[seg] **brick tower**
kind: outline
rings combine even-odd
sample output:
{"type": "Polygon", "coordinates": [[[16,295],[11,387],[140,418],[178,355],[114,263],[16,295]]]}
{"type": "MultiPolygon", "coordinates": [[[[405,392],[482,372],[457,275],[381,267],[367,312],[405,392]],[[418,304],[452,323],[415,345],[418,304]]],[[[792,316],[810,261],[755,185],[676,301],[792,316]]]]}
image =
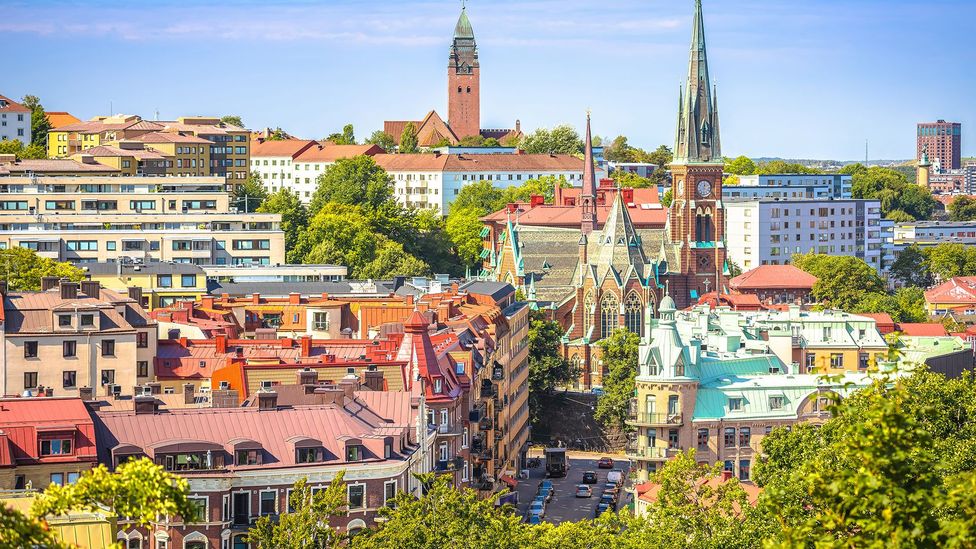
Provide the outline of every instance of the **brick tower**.
{"type": "Polygon", "coordinates": [[[480,68],[476,42],[471,24],[466,14],[466,10],[463,7],[456,26],[448,66],[448,124],[459,139],[469,136],[480,135],[480,68]]]}
{"type": "Polygon", "coordinates": [[[724,274],[726,260],[724,214],[722,202],[722,180],[724,164],[721,152],[718,111],[715,93],[710,83],[707,60],[701,0],[696,0],[687,84],[679,95],[679,109],[673,161],[671,167],[673,182],[673,200],[670,212],[670,238],[678,247],[684,295],[677,294],[676,298],[695,300],[694,296],[717,290],[721,291],[726,284],[724,274]]]}

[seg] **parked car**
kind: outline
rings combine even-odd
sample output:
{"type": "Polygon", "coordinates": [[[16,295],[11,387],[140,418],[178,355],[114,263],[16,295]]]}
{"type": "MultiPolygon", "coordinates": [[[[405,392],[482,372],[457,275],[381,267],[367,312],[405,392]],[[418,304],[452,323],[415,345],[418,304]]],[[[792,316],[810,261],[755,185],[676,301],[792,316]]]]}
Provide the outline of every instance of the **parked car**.
{"type": "Polygon", "coordinates": [[[611,508],[616,509],[616,498],[614,494],[605,493],[601,495],[600,502],[601,504],[605,504],[611,508]]]}
{"type": "Polygon", "coordinates": [[[577,486],[575,496],[578,498],[587,498],[592,497],[592,488],[588,485],[582,484],[577,486]]]}
{"type": "Polygon", "coordinates": [[[598,462],[598,468],[603,469],[612,469],[614,465],[613,459],[609,457],[601,457],[598,462]]]}
{"type": "Polygon", "coordinates": [[[614,469],[609,472],[607,478],[607,482],[610,482],[618,484],[622,484],[624,478],[623,473],[620,469],[614,469]]]}
{"type": "Polygon", "coordinates": [[[542,497],[547,504],[551,500],[555,491],[551,488],[540,488],[538,493],[538,497],[542,497]]]}
{"type": "Polygon", "coordinates": [[[529,508],[529,512],[530,516],[535,515],[539,516],[540,518],[545,516],[545,511],[544,504],[537,500],[532,503],[529,508]]]}
{"type": "Polygon", "coordinates": [[[585,471],[582,477],[582,483],[587,484],[595,484],[598,482],[598,478],[595,472],[591,471],[585,471]]]}
{"type": "Polygon", "coordinates": [[[602,502],[596,506],[595,511],[595,517],[599,517],[601,515],[610,508],[609,507],[608,505],[602,502]]]}
{"type": "Polygon", "coordinates": [[[615,483],[608,483],[604,485],[603,492],[606,493],[612,493],[615,497],[619,497],[619,485],[615,483]]]}

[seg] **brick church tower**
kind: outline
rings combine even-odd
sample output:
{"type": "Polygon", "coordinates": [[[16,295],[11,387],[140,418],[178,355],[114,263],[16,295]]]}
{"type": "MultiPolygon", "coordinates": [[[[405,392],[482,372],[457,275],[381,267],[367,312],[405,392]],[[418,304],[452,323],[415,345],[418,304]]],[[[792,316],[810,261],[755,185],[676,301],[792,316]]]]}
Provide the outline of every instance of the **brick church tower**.
{"type": "Polygon", "coordinates": [[[689,297],[717,290],[721,292],[726,284],[725,277],[726,261],[724,213],[722,202],[722,180],[724,164],[721,152],[718,111],[715,93],[710,83],[707,60],[701,0],[696,0],[687,83],[679,95],[679,108],[673,161],[671,165],[674,198],[670,209],[670,238],[678,248],[681,274],[689,297]]]}
{"type": "Polygon", "coordinates": [[[448,67],[448,125],[459,139],[480,134],[480,68],[476,42],[471,24],[466,14],[466,10],[462,6],[462,11],[456,25],[448,67]]]}

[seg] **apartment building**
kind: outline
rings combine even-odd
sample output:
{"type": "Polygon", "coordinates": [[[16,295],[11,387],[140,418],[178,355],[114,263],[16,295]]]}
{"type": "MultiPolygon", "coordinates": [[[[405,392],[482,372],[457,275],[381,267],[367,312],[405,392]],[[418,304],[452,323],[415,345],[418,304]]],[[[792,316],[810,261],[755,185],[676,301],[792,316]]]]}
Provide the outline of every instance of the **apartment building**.
{"type": "Polygon", "coordinates": [[[278,214],[242,214],[233,209],[222,177],[44,177],[11,175],[0,179],[0,247],[29,247],[45,257],[78,263],[106,261],[123,257],[144,262],[167,261],[201,264],[236,265],[284,263],[284,238],[278,214]]]}
{"type": "Polygon", "coordinates": [[[204,269],[198,265],[190,263],[162,262],[132,262],[121,259],[102,262],[87,262],[82,267],[89,280],[98,282],[105,288],[116,291],[129,292],[147,312],[162,307],[167,307],[181,301],[195,301],[207,294],[207,279],[204,269]],[[131,292],[132,288],[139,291],[131,292]]]}
{"type": "Polygon", "coordinates": [[[788,264],[793,253],[812,253],[853,256],[863,260],[880,272],[886,272],[893,261],[893,223],[883,218],[880,202],[876,200],[792,199],[763,198],[759,199],[729,199],[725,201],[728,257],[745,271],[763,265],[788,264]]]}
{"type": "Polygon", "coordinates": [[[894,249],[899,252],[905,248],[914,244],[922,248],[935,246],[945,243],[957,243],[970,244],[976,241],[976,221],[915,221],[896,224],[893,229],[894,249]]]}
{"type": "Polygon", "coordinates": [[[317,180],[333,163],[342,158],[350,158],[361,155],[372,156],[384,152],[381,147],[374,145],[337,145],[309,140],[291,140],[278,141],[260,140],[252,141],[251,171],[257,174],[269,192],[276,192],[282,188],[290,188],[306,203],[310,202],[317,185],[317,180]]]}
{"type": "Polygon", "coordinates": [[[122,175],[121,171],[108,165],[104,165],[97,162],[91,157],[80,157],[76,160],[70,159],[32,159],[18,160],[14,154],[0,154],[0,177],[11,176],[31,177],[47,175],[54,176],[89,176],[93,175],[110,176],[122,175]]]}
{"type": "Polygon", "coordinates": [[[31,131],[31,111],[26,107],[4,96],[0,95],[0,140],[17,140],[26,145],[31,143],[32,138],[31,131]]]}
{"type": "Polygon", "coordinates": [[[955,170],[961,168],[961,124],[957,122],[948,122],[941,119],[935,122],[927,123],[918,123],[917,128],[917,151],[916,160],[921,160],[924,153],[939,164],[944,170],[955,170]]]}
{"type": "Polygon", "coordinates": [[[735,185],[727,185],[723,187],[723,198],[729,199],[736,198],[758,199],[764,198],[824,199],[852,199],[853,176],[844,174],[759,174],[738,176],[740,182],[735,185]]]}
{"type": "Polygon", "coordinates": [[[153,149],[145,148],[144,143],[129,142],[118,142],[118,146],[110,145],[101,145],[89,148],[82,152],[72,155],[72,159],[84,164],[90,164],[95,163],[115,169],[118,175],[127,176],[163,176],[171,173],[171,167],[175,165],[174,156],[153,149]]]}
{"type": "Polygon", "coordinates": [[[10,292],[3,295],[3,343],[5,356],[0,381],[0,395],[40,394],[51,396],[78,396],[82,394],[130,394],[135,385],[151,381],[153,374],[152,361],[156,353],[156,326],[136,301],[127,295],[103,289],[98,282],[88,281],[77,283],[44,277],[40,292],[10,292]]]}
{"type": "Polygon", "coordinates": [[[56,127],[48,132],[48,157],[53,158],[66,158],[91,148],[112,142],[133,138],[149,133],[163,130],[164,126],[158,122],[146,121],[135,115],[117,115],[96,117],[88,121],[56,127]]]}

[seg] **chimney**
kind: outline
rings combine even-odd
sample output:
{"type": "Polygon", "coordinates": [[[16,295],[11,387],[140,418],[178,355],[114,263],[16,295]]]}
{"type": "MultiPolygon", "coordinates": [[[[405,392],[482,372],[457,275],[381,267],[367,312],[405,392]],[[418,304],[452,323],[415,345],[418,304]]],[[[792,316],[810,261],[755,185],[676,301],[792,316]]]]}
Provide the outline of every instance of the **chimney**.
{"type": "Polygon", "coordinates": [[[376,391],[383,391],[385,382],[383,372],[378,370],[372,369],[374,370],[367,370],[364,374],[364,384],[369,390],[376,391]]]}
{"type": "Polygon", "coordinates": [[[288,297],[289,299],[289,304],[296,305],[300,304],[301,302],[301,294],[296,292],[291,292],[288,297]]]}
{"type": "Polygon", "coordinates": [[[313,385],[317,384],[318,380],[318,371],[310,368],[305,368],[298,371],[298,385],[313,385]]]}
{"type": "Polygon", "coordinates": [[[312,348],[312,340],[311,336],[307,335],[303,335],[300,339],[301,352],[300,356],[303,358],[306,358],[310,356],[312,348]]]}
{"type": "Polygon", "coordinates": [[[217,354],[226,354],[227,350],[227,338],[225,334],[220,334],[215,336],[215,350],[217,354]]]}
{"type": "Polygon", "coordinates": [[[317,404],[325,405],[332,404],[339,406],[343,406],[345,401],[345,393],[341,388],[333,386],[327,386],[323,387],[319,387],[314,390],[317,404]]]}
{"type": "Polygon", "coordinates": [[[84,280],[80,284],[81,293],[87,297],[96,299],[100,297],[100,290],[101,286],[98,281],[84,280]]]}
{"type": "Polygon", "coordinates": [[[134,301],[141,306],[142,304],[142,287],[128,287],[127,290],[128,297],[134,301]]]}
{"type": "Polygon", "coordinates": [[[135,415],[152,414],[157,411],[157,401],[155,397],[150,395],[137,395],[133,397],[135,415]]]}
{"type": "Polygon", "coordinates": [[[79,390],[79,396],[82,401],[89,401],[93,400],[94,395],[94,391],[92,387],[80,387],[79,390]]]}
{"type": "Polygon", "coordinates": [[[722,481],[725,482],[729,481],[732,477],[733,475],[732,471],[724,470],[722,472],[722,481]]]}
{"type": "Polygon", "coordinates": [[[195,386],[191,383],[185,383],[183,386],[184,404],[193,404],[195,401],[195,386]]]}
{"type": "Polygon", "coordinates": [[[78,290],[79,286],[78,283],[66,281],[60,281],[60,295],[61,299],[76,299],[78,296],[78,290]]]}
{"type": "Polygon", "coordinates": [[[277,409],[277,393],[273,391],[262,391],[258,393],[258,406],[259,410],[272,411],[277,409]]]}
{"type": "Polygon", "coordinates": [[[350,375],[338,381],[337,385],[343,392],[346,399],[350,401],[354,398],[354,392],[360,388],[359,378],[354,375],[350,375]]]}
{"type": "Polygon", "coordinates": [[[544,197],[540,195],[530,195],[530,207],[533,208],[544,205],[545,201],[544,197]]]}
{"type": "Polygon", "coordinates": [[[213,309],[215,300],[214,296],[203,296],[201,299],[201,307],[208,309],[213,309]]]}
{"type": "Polygon", "coordinates": [[[409,293],[406,297],[406,303],[409,307],[414,305],[414,295],[409,293]]]}
{"type": "Polygon", "coordinates": [[[256,304],[254,305],[260,304],[260,302],[261,298],[259,293],[252,293],[251,298],[252,304],[256,304]]]}
{"type": "Polygon", "coordinates": [[[211,392],[211,408],[234,408],[239,407],[240,404],[237,390],[227,389],[220,389],[211,392]]]}

